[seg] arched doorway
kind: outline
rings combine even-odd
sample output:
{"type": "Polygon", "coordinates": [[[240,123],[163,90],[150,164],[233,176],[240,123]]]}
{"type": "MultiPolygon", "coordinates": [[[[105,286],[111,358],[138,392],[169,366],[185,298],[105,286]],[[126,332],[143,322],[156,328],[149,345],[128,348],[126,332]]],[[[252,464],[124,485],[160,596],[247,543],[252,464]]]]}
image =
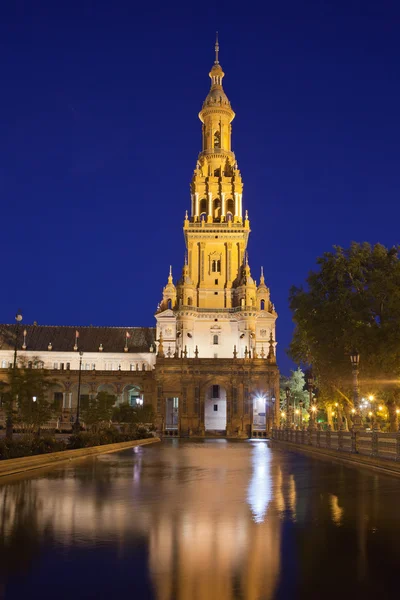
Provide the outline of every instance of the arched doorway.
{"type": "Polygon", "coordinates": [[[126,385],[123,391],[123,402],[128,404],[131,406],[143,405],[143,396],[141,390],[139,386],[131,385],[126,385]]]}
{"type": "Polygon", "coordinates": [[[225,432],[227,424],[227,410],[226,389],[217,384],[209,386],[206,392],[205,403],[205,411],[204,420],[205,430],[212,431],[225,432]]]}

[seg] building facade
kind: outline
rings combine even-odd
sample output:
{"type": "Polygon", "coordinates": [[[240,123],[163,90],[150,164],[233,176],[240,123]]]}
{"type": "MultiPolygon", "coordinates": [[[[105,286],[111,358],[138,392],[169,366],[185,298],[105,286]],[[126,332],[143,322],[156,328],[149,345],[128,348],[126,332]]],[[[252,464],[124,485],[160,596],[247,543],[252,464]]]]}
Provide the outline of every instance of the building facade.
{"type": "Polygon", "coordinates": [[[183,229],[186,251],[181,277],[174,283],[171,267],[155,317],[156,328],[61,327],[0,325],[0,378],[6,379],[8,370],[13,367],[15,346],[20,360],[27,366],[51,369],[56,373],[59,389],[53,392],[60,402],[63,419],[72,421],[77,407],[77,375],[81,367],[81,401],[87,402],[100,391],[106,390],[115,395],[117,403],[152,403],[158,428],[164,435],[195,436],[210,434],[238,437],[265,437],[274,421],[279,422],[279,374],[276,362],[276,341],[275,324],[277,316],[262,270],[258,285],[251,275],[247,249],[251,228],[248,212],[243,205],[243,181],[231,143],[233,111],[222,85],[224,74],[218,58],[219,49],[217,41],[215,61],[210,72],[211,87],[199,114],[202,128],[202,148],[197,160],[191,183],[190,211],[186,212],[183,229]]]}

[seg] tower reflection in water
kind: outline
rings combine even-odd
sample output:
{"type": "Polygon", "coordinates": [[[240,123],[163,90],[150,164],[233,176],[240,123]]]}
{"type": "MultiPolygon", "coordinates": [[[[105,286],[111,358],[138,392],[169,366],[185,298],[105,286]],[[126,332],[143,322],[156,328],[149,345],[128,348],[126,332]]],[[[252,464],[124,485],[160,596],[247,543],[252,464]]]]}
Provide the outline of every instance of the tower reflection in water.
{"type": "MultiPolygon", "coordinates": [[[[1,522],[0,573],[4,582],[12,572],[32,572],[32,564],[54,546],[67,548],[70,562],[77,548],[88,550],[88,562],[106,546],[117,548],[115,561],[125,561],[139,542],[147,546],[147,561],[154,597],[158,600],[217,600],[272,598],[277,587],[280,570],[282,514],[295,520],[296,493],[293,475],[282,472],[282,463],[273,456],[266,442],[244,443],[230,443],[220,440],[197,444],[174,441],[116,455],[109,455],[3,483],[0,488],[1,522]],[[26,560],[21,562],[21,547],[25,548],[26,560]]],[[[130,565],[126,572],[128,586],[144,575],[130,565]]]]}
{"type": "MultiPolygon", "coordinates": [[[[150,534],[150,567],[159,600],[165,600],[194,598],[201,600],[245,598],[251,600],[258,598],[272,598],[277,584],[280,568],[280,527],[279,509],[273,505],[273,484],[270,472],[270,450],[264,442],[255,443],[251,451],[251,466],[249,452],[238,445],[216,454],[212,447],[195,450],[198,475],[195,482],[181,487],[177,505],[177,495],[171,493],[171,487],[177,483],[175,479],[163,480],[160,493],[165,497],[163,509],[154,520],[150,534]]],[[[282,476],[278,468],[276,473],[281,483],[282,476]]]]}

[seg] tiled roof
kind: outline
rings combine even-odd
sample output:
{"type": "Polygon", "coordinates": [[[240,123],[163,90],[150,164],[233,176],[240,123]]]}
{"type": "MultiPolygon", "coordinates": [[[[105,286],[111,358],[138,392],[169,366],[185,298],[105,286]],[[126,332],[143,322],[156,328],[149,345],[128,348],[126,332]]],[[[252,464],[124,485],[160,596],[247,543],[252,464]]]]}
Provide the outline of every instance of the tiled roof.
{"type": "MultiPolygon", "coordinates": [[[[22,349],[24,337],[23,333],[26,329],[26,351],[47,351],[50,342],[54,351],[74,351],[76,330],[79,332],[78,349],[87,352],[98,352],[101,343],[105,352],[124,352],[124,347],[127,341],[128,352],[150,352],[150,346],[154,343],[156,330],[152,327],[101,327],[87,326],[83,327],[73,326],[52,326],[28,325],[20,324],[18,338],[18,350],[22,349]],[[130,336],[127,340],[126,331],[130,336]]],[[[0,324],[0,350],[14,349],[15,344],[16,324],[0,324]]]]}

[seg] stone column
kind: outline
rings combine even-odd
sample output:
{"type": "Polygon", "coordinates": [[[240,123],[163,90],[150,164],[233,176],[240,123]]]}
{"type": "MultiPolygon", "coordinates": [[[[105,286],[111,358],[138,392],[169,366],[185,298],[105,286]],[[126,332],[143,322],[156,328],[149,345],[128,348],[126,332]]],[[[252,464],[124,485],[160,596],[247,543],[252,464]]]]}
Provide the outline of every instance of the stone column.
{"type": "Polygon", "coordinates": [[[236,192],[234,194],[235,201],[234,205],[234,216],[235,218],[239,216],[239,194],[240,193],[236,192]]]}
{"type": "Polygon", "coordinates": [[[213,221],[212,204],[212,194],[210,191],[208,194],[208,213],[207,222],[209,222],[209,223],[213,221]]]}
{"type": "Polygon", "coordinates": [[[226,395],[226,435],[228,436],[232,434],[232,399],[230,391],[226,388],[225,387],[226,395]]]}
{"type": "Polygon", "coordinates": [[[225,221],[226,211],[225,196],[226,194],[222,192],[221,195],[221,221],[225,221]]]}
{"type": "Polygon", "coordinates": [[[200,387],[200,396],[199,409],[200,415],[199,413],[200,431],[200,435],[204,435],[205,433],[205,391],[203,386],[201,389],[200,387]]]}

